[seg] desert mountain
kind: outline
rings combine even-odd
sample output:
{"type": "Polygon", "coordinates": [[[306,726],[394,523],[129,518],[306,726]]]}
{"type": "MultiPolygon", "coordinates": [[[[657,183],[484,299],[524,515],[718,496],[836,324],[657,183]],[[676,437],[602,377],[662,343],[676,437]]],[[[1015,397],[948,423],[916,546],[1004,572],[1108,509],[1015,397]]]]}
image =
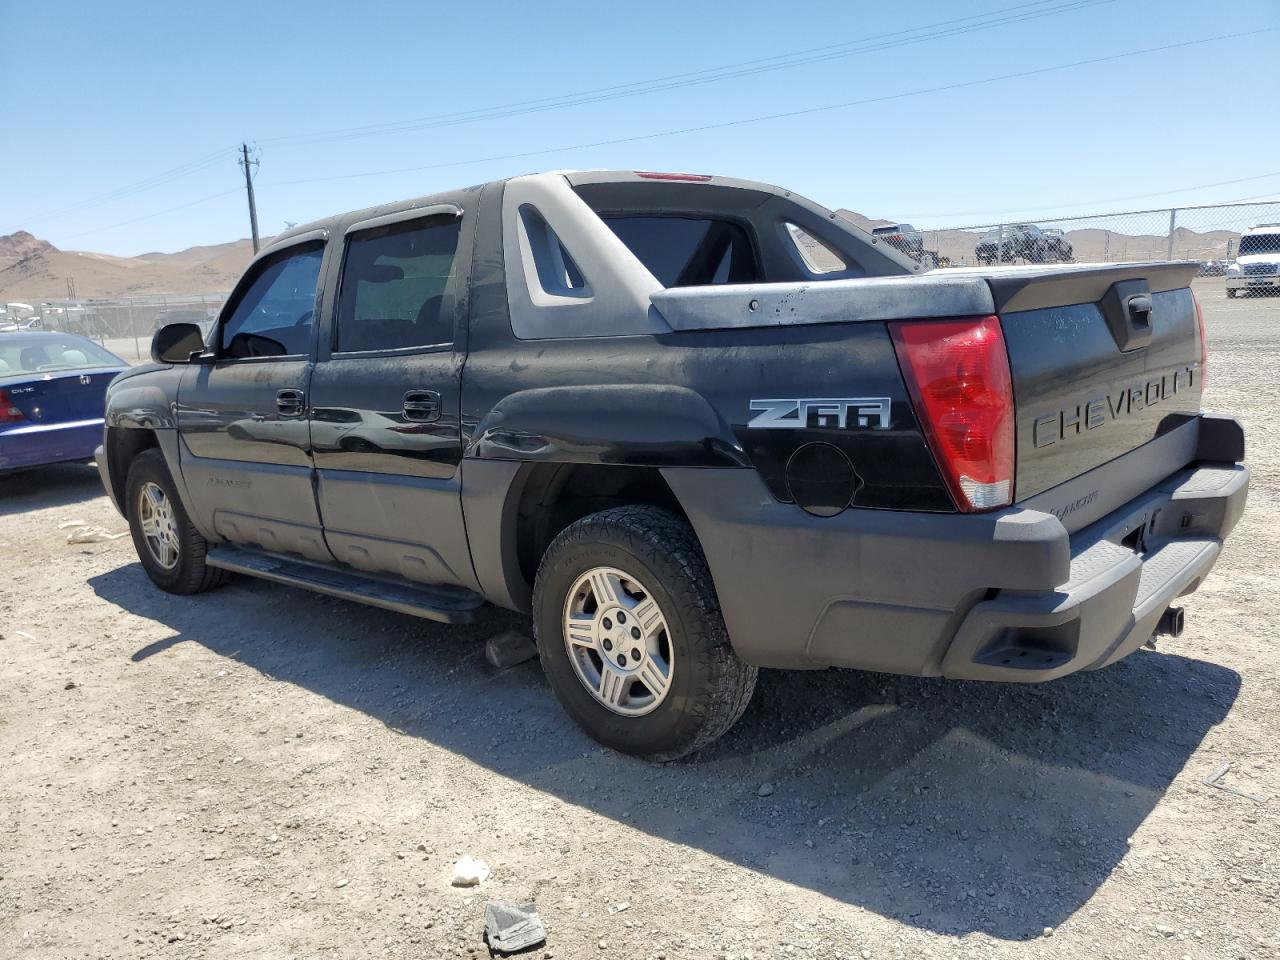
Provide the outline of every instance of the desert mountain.
{"type": "Polygon", "coordinates": [[[149,253],[130,258],[82,251],[63,251],[23,230],[0,238],[0,302],[12,300],[26,301],[67,298],[69,278],[73,283],[77,298],[92,298],[158,294],[203,294],[229,291],[252,257],[252,244],[248,239],[208,246],[197,246],[175,253],[149,253]]]}
{"type": "Polygon", "coordinates": [[[25,231],[20,230],[10,235],[0,237],[0,260],[23,259],[34,255],[46,253],[57,253],[56,249],[52,244],[37,238],[25,231]]]}

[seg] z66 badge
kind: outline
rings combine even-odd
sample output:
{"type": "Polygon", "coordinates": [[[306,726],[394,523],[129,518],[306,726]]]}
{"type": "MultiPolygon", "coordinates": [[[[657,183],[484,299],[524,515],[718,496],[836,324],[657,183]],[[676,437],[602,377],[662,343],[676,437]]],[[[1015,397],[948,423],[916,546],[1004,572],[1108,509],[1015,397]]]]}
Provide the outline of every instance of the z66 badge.
{"type": "Polygon", "coordinates": [[[750,428],[781,428],[785,429],[826,428],[848,429],[855,427],[878,429],[888,429],[890,424],[890,398],[812,398],[808,399],[754,399],[749,402],[750,409],[760,412],[748,422],[750,428]]]}

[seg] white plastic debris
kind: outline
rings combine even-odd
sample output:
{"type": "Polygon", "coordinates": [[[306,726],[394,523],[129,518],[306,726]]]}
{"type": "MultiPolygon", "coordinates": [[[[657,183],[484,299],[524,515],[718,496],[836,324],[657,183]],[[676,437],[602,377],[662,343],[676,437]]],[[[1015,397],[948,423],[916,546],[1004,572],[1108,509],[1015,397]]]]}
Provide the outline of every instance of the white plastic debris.
{"type": "Polygon", "coordinates": [[[453,867],[452,886],[465,887],[477,886],[489,877],[490,869],[486,862],[468,854],[462,856],[453,867]]]}
{"type": "Polygon", "coordinates": [[[70,532],[67,537],[67,544],[82,544],[112,541],[127,536],[127,532],[112,533],[104,528],[91,526],[84,526],[70,532]]]}

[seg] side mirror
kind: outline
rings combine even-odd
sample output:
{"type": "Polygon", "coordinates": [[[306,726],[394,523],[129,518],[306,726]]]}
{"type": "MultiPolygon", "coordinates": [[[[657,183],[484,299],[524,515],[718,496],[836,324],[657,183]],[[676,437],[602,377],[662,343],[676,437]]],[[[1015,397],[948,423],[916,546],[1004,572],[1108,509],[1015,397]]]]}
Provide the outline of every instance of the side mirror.
{"type": "Polygon", "coordinates": [[[193,354],[202,353],[205,347],[203,333],[197,324],[180,322],[165,325],[153,335],[151,347],[151,359],[158,363],[189,363],[193,354]]]}

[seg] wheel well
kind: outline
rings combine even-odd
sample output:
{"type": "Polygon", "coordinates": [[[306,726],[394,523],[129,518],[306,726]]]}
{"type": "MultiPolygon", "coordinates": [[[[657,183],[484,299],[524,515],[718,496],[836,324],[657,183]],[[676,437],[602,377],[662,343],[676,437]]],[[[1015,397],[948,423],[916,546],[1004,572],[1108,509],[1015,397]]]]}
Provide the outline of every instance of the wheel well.
{"type": "Polygon", "coordinates": [[[147,429],[130,429],[114,427],[108,429],[106,441],[107,462],[113,489],[120,500],[122,509],[126,482],[130,465],[133,459],[142,452],[159,446],[155,433],[147,429]]]}
{"type": "Polygon", "coordinates": [[[683,518],[685,513],[658,468],[621,465],[584,464],[538,464],[531,472],[523,485],[516,517],[516,550],[521,572],[527,583],[532,584],[540,561],[547,548],[559,533],[578,519],[611,507],[634,504],[648,504],[665,507],[683,518]]]}

